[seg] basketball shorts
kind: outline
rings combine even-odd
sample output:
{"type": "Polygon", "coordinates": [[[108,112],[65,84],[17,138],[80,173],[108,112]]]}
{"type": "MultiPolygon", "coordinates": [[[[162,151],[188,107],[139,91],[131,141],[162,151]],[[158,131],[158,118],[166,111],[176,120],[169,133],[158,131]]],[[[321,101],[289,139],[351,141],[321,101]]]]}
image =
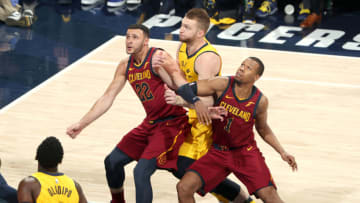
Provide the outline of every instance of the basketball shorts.
{"type": "Polygon", "coordinates": [[[130,157],[135,160],[144,159],[148,159],[157,158],[157,166],[160,168],[177,170],[177,162],[178,152],[180,147],[183,142],[185,136],[190,130],[190,126],[187,121],[188,119],[186,115],[182,115],[171,119],[164,119],[160,121],[151,122],[146,119],[138,126],[125,135],[122,139],[117,146],[120,150],[127,154],[130,157]]]}
{"type": "Polygon", "coordinates": [[[232,173],[247,187],[249,194],[254,194],[258,190],[264,187],[272,185],[276,188],[275,184],[272,178],[270,171],[267,166],[264,158],[259,150],[256,146],[247,145],[243,147],[231,150],[223,150],[213,147],[209,151],[206,155],[201,158],[191,165],[188,170],[197,173],[203,181],[202,193],[205,194],[213,189],[231,173],[232,173]]]}

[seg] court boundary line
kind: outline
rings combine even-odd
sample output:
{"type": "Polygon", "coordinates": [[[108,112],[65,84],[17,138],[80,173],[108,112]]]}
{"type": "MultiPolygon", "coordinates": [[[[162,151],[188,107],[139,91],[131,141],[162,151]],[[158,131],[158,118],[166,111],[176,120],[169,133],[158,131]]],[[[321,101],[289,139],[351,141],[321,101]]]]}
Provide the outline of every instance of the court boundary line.
{"type": "MultiPolygon", "coordinates": [[[[71,64],[61,71],[55,74],[44,81],[29,91],[3,107],[0,110],[0,115],[7,111],[10,108],[40,89],[47,84],[53,80],[61,76],[74,68],[74,66],[85,61],[97,52],[105,48],[114,41],[118,40],[120,38],[125,38],[125,36],[119,35],[115,35],[110,39],[91,51],[87,54],[71,64]]],[[[240,49],[247,50],[252,51],[250,50],[270,52],[275,52],[306,55],[321,56],[325,56],[329,57],[340,58],[359,59],[359,57],[346,56],[342,56],[323,54],[315,53],[297,52],[293,51],[273,50],[257,48],[239,47],[230,46],[226,45],[213,44],[213,45],[221,47],[240,49]]],[[[359,89],[360,85],[355,85],[339,83],[321,82],[316,81],[294,80],[278,78],[262,78],[265,80],[269,80],[285,82],[291,82],[305,84],[310,84],[322,86],[343,87],[359,89]]],[[[170,40],[156,39],[151,38],[151,43],[155,41],[167,42],[179,44],[179,41],[170,40]]],[[[114,65],[116,63],[103,61],[104,62],[94,62],[98,63],[110,65],[114,65]]],[[[86,62],[92,61],[96,61],[94,60],[89,60],[86,62]]]]}
{"type": "MultiPolygon", "coordinates": [[[[351,88],[356,89],[360,89],[360,83],[359,85],[353,84],[340,83],[330,82],[312,81],[310,80],[302,80],[290,79],[274,77],[262,77],[261,81],[262,80],[271,81],[275,81],[291,83],[302,84],[313,85],[329,87],[351,88]]],[[[86,60],[88,61],[84,61],[84,63],[98,64],[105,65],[114,65],[118,64],[115,62],[96,60],[86,60]]]]}
{"type": "Polygon", "coordinates": [[[104,49],[105,48],[114,41],[117,40],[117,36],[113,37],[94,49],[92,50],[84,56],[74,62],[62,70],[58,72],[41,83],[29,91],[14,100],[0,109],[0,115],[4,113],[13,106],[34,93],[52,81],[62,76],[66,73],[70,71],[74,68],[75,68],[77,64],[81,63],[92,56],[93,55],[100,50],[104,49]]]}

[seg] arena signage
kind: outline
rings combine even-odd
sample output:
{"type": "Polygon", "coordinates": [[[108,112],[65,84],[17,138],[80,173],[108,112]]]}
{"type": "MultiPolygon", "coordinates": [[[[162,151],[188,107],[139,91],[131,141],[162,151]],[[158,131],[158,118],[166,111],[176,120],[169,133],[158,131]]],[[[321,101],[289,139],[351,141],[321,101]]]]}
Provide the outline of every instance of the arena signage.
{"type": "MultiPolygon", "coordinates": [[[[317,28],[296,42],[295,46],[311,47],[322,48],[327,48],[336,42],[335,41],[341,38],[345,35],[345,31],[340,30],[326,29],[321,29],[317,28]]],[[[226,29],[217,34],[217,38],[225,40],[235,40],[239,41],[243,40],[247,40],[253,37],[258,33],[264,30],[265,26],[261,24],[255,24],[251,25],[240,23],[235,23],[226,29]]],[[[302,32],[302,27],[280,25],[268,33],[258,41],[259,43],[278,44],[284,44],[286,41],[294,36],[296,32],[302,32]]],[[[154,27],[172,27],[176,25],[181,22],[182,18],[178,16],[172,16],[161,14],[157,14],[159,15],[155,15],[143,23],[145,25],[150,29],[154,27]]],[[[342,45],[342,49],[347,50],[356,51],[360,51],[360,32],[352,38],[352,41],[347,41],[342,45]]],[[[177,29],[173,31],[170,34],[179,35],[179,29],[177,29]]],[[[209,32],[213,27],[215,25],[210,25],[209,32]]]]}

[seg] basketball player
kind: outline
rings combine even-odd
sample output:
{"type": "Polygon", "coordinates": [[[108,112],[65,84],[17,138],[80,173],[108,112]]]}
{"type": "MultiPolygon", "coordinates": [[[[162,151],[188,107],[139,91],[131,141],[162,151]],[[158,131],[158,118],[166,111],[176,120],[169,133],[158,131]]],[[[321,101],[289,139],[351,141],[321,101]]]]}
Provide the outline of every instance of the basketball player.
{"type": "MultiPolygon", "coordinates": [[[[188,11],[182,21],[180,29],[179,38],[181,42],[177,54],[177,61],[182,72],[181,74],[185,76],[186,81],[180,80],[181,76],[177,76],[173,79],[177,85],[204,79],[209,79],[214,77],[220,75],[222,63],[221,62],[221,58],[217,51],[209,42],[205,37],[210,24],[210,20],[207,13],[204,9],[194,8],[188,11]]],[[[212,127],[209,121],[207,125],[200,122],[194,107],[188,106],[186,107],[190,107],[188,115],[191,126],[191,133],[186,138],[179,151],[178,166],[178,170],[175,174],[179,179],[184,175],[187,168],[196,160],[206,154],[212,143],[212,127]]],[[[226,178],[219,186],[214,189],[213,193],[220,201],[224,202],[233,201],[240,192],[240,186],[226,178]]],[[[210,95],[206,97],[201,97],[202,102],[203,102],[209,106],[213,106],[213,99],[210,95]]],[[[242,190],[240,194],[242,201],[240,202],[250,202],[253,200],[242,190]]],[[[187,105],[178,97],[177,102],[169,103],[177,105],[187,105]]],[[[155,57],[154,64],[164,65],[158,61],[163,59],[155,57]]],[[[167,94],[171,94],[171,90],[167,90],[167,94]]]]}
{"type": "Polygon", "coordinates": [[[83,192],[79,184],[69,177],[58,171],[58,166],[61,162],[64,154],[62,146],[59,140],[54,137],[48,137],[38,146],[35,159],[38,160],[38,171],[30,176],[25,178],[19,183],[18,190],[18,197],[19,203],[56,203],[60,202],[69,203],[86,203],[87,201],[83,192]]]}
{"type": "Polygon", "coordinates": [[[210,191],[232,172],[240,180],[245,184],[250,194],[254,194],[259,198],[265,202],[279,203],[283,202],[278,195],[274,181],[254,138],[253,128],[254,124],[259,135],[272,147],[280,154],[281,158],[289,164],[293,170],[297,170],[297,164],[294,157],[286,152],[277,139],[267,122],[267,116],[268,100],[254,84],[261,76],[264,70],[264,66],[261,60],[255,57],[249,57],[243,61],[241,65],[237,70],[235,76],[227,77],[217,77],[213,79],[203,80],[183,85],[177,91],[186,101],[191,102],[192,98],[196,94],[202,96],[216,95],[217,99],[215,105],[223,106],[228,112],[228,114],[223,122],[216,120],[212,123],[214,131],[212,147],[207,154],[193,164],[186,173],[177,186],[179,198],[179,202],[189,203],[194,202],[193,194],[200,189],[205,193],[210,191]]]}
{"type": "MultiPolygon", "coordinates": [[[[87,126],[106,112],[111,106],[115,98],[125,85],[127,79],[141,101],[146,112],[146,117],[142,123],[125,135],[112,152],[105,158],[105,165],[107,181],[112,195],[112,203],[125,202],[124,197],[123,184],[125,176],[124,166],[134,160],[138,161],[134,171],[134,175],[136,191],[136,202],[140,203],[147,202],[152,202],[152,190],[150,178],[157,168],[170,169],[177,169],[177,160],[178,150],[184,138],[184,135],[189,129],[187,121],[186,111],[181,107],[168,104],[164,100],[165,83],[171,87],[175,87],[168,73],[159,67],[152,67],[152,57],[157,53],[157,48],[149,48],[149,29],[142,25],[132,25],[128,27],[126,38],[126,52],[131,56],[122,60],[118,66],[114,77],[112,81],[102,97],[101,96],[86,115],[78,122],[68,127],[67,134],[74,138],[87,126]]],[[[204,114],[208,115],[208,109],[199,107],[201,112],[203,110],[204,114]]]]}
{"type": "MultiPolygon", "coordinates": [[[[17,197],[17,191],[12,187],[8,185],[5,179],[0,172],[0,202],[12,203],[16,203],[18,202],[17,197]]],[[[0,160],[0,169],[1,167],[1,158],[0,160]]]]}

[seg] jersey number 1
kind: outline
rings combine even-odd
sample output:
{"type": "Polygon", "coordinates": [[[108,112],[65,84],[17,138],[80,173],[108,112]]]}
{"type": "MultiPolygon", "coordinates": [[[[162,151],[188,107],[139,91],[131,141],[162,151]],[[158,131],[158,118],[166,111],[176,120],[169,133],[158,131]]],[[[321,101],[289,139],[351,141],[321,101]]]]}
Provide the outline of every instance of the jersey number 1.
{"type": "Polygon", "coordinates": [[[230,133],[230,128],[232,124],[234,118],[230,117],[232,118],[229,118],[227,119],[227,123],[225,127],[224,126],[224,130],[228,133],[230,133]]]}

